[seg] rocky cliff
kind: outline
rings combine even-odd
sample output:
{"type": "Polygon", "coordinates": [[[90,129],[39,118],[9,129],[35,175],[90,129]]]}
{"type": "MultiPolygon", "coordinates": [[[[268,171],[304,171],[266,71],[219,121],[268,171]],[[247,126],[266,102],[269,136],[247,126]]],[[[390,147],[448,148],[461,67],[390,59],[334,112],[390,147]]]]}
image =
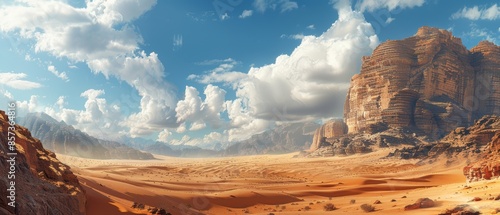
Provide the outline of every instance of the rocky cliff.
{"type": "Polygon", "coordinates": [[[487,144],[485,145],[481,158],[477,161],[467,166],[463,169],[465,175],[468,181],[488,180],[500,177],[500,117],[494,116],[496,117],[485,117],[478,121],[477,125],[481,126],[478,128],[466,130],[466,132],[475,133],[477,134],[472,136],[472,138],[466,138],[467,142],[479,143],[481,145],[487,144]],[[478,129],[481,132],[477,132],[478,129]]]}
{"type": "Polygon", "coordinates": [[[85,214],[85,194],[76,176],[73,174],[68,166],[59,162],[54,153],[44,149],[41,142],[33,137],[27,129],[16,125],[15,130],[17,153],[15,157],[15,172],[16,208],[9,207],[6,201],[7,190],[10,186],[10,182],[7,176],[11,168],[7,161],[11,156],[7,145],[9,121],[4,111],[0,111],[0,159],[3,159],[0,163],[0,192],[2,197],[0,199],[0,214],[30,214],[42,215],[49,214],[61,215],[72,214],[85,214]]]}
{"type": "Polygon", "coordinates": [[[448,31],[422,26],[414,36],[406,39],[382,43],[374,50],[373,55],[362,58],[362,67],[360,73],[352,77],[344,108],[344,122],[347,129],[347,134],[341,135],[317,131],[313,139],[311,150],[317,149],[322,139],[328,146],[342,138],[365,134],[374,134],[387,130],[398,131],[405,131],[430,140],[438,140],[458,127],[465,127],[470,125],[477,119],[486,114],[500,114],[500,47],[488,42],[482,42],[469,51],[465,48],[460,39],[455,37],[448,31]]]}
{"type": "Polygon", "coordinates": [[[154,158],[150,153],[145,153],[140,151],[116,142],[98,139],[91,136],[62,122],[59,122],[46,114],[42,113],[29,113],[18,123],[26,127],[32,132],[33,136],[40,139],[44,145],[44,147],[57,153],[87,158],[102,159],[134,159],[141,160],[154,158]]]}

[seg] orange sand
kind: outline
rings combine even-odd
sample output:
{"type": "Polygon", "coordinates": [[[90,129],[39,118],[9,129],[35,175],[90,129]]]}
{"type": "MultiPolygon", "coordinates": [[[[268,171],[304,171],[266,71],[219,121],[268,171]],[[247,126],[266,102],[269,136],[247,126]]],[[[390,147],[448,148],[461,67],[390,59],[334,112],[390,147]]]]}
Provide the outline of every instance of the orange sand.
{"type": "Polygon", "coordinates": [[[377,199],[383,203],[375,205],[376,211],[369,214],[435,214],[459,204],[469,204],[475,206],[485,214],[500,206],[500,202],[486,199],[500,194],[500,180],[468,184],[473,188],[465,189],[465,179],[461,171],[464,163],[447,164],[440,162],[417,166],[415,160],[383,159],[388,151],[374,153],[345,157],[317,158],[291,158],[297,153],[282,155],[268,155],[239,157],[194,159],[174,158],[155,155],[159,160],[147,161],[109,160],[94,160],[58,155],[61,161],[71,166],[86,190],[88,199],[87,207],[88,213],[93,215],[108,214],[147,214],[147,210],[134,209],[130,207],[134,202],[144,203],[147,207],[161,207],[174,214],[242,214],[246,213],[267,215],[271,212],[277,214],[365,214],[359,206],[365,203],[371,204],[377,199]],[[423,197],[427,197],[437,201],[437,207],[404,212],[403,207],[423,197]],[[327,213],[322,207],[328,203],[333,203],[338,209],[327,213]],[[483,201],[467,202],[475,196],[481,197],[483,201]],[[352,205],[351,200],[356,200],[352,205]]]}

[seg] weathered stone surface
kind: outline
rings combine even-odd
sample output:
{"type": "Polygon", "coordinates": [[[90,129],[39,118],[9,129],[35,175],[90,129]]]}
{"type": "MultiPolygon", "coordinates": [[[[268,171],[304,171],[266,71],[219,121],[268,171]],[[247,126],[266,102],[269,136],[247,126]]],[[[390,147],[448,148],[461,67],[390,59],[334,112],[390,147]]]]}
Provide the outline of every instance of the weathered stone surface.
{"type": "Polygon", "coordinates": [[[343,120],[330,120],[330,121],[324,124],[314,132],[313,141],[311,145],[310,150],[311,151],[317,150],[326,139],[331,138],[339,137],[343,135],[347,134],[347,127],[343,120]]]}
{"type": "Polygon", "coordinates": [[[431,138],[438,139],[457,127],[470,125],[475,116],[500,112],[500,94],[493,86],[500,83],[499,47],[487,42],[482,42],[470,52],[463,46],[460,39],[452,36],[450,32],[434,28],[422,27],[415,36],[402,40],[385,42],[375,49],[372,56],[363,58],[363,65],[360,73],[352,78],[345,106],[344,115],[349,134],[354,134],[367,131],[371,125],[383,122],[394,128],[416,127],[431,138]],[[488,80],[483,89],[478,86],[488,80]],[[487,94],[478,92],[487,88],[487,94]],[[481,79],[476,77],[488,77],[481,79]]]}
{"type": "MultiPolygon", "coordinates": [[[[26,128],[15,125],[15,131],[17,152],[15,168],[16,167],[15,179],[16,193],[16,211],[5,202],[0,200],[0,210],[1,214],[20,214],[39,215],[52,214],[56,215],[77,214],[85,214],[85,204],[86,200],[84,192],[77,178],[71,171],[69,167],[58,160],[53,152],[44,149],[40,141],[32,137],[30,132],[26,128]]],[[[0,160],[0,176],[7,176],[7,171],[10,166],[4,161],[10,158],[7,142],[9,122],[7,117],[4,111],[0,111],[0,160]]],[[[0,193],[3,200],[7,195],[7,177],[0,178],[0,193]]]]}
{"type": "Polygon", "coordinates": [[[472,57],[472,64],[474,67],[476,74],[475,84],[476,88],[475,97],[468,99],[475,102],[472,109],[477,109],[476,114],[479,116],[490,114],[500,115],[500,88],[497,86],[500,86],[500,47],[493,44],[493,43],[486,41],[482,41],[475,47],[471,49],[472,57]]]}
{"type": "Polygon", "coordinates": [[[469,182],[471,181],[488,180],[500,177],[500,117],[485,117],[478,121],[480,124],[483,131],[479,135],[475,135],[470,138],[465,138],[468,140],[478,144],[482,144],[487,143],[486,147],[481,159],[467,166],[463,169],[464,174],[469,182]]]}
{"type": "Polygon", "coordinates": [[[423,208],[427,208],[434,207],[435,204],[434,201],[428,198],[420,198],[413,204],[405,206],[404,208],[405,212],[407,210],[413,210],[423,208]]]}
{"type": "Polygon", "coordinates": [[[473,125],[469,127],[460,127],[456,128],[446,136],[439,141],[415,145],[416,146],[401,149],[397,149],[388,155],[406,159],[410,159],[414,158],[421,159],[432,159],[445,154],[449,158],[454,158],[456,154],[461,159],[468,159],[475,160],[479,158],[483,149],[490,151],[498,150],[496,143],[496,136],[500,131],[500,117],[487,115],[480,119],[473,125]]]}
{"type": "MultiPolygon", "coordinates": [[[[409,158],[432,156],[438,156],[444,153],[455,153],[465,151],[479,151],[491,138],[491,134],[478,131],[462,141],[470,145],[451,144],[447,139],[437,144],[433,141],[439,140],[459,127],[467,127],[486,114],[500,114],[500,47],[488,42],[482,42],[469,51],[465,47],[460,40],[447,31],[429,27],[421,27],[414,36],[401,40],[384,42],[377,47],[371,56],[363,57],[361,70],[359,74],[353,76],[344,107],[344,119],[347,129],[347,137],[354,140],[356,136],[371,135],[389,130],[393,133],[405,131],[426,140],[426,144],[399,150],[392,154],[409,158]],[[472,142],[480,142],[484,145],[471,145],[472,142]]],[[[353,144],[341,142],[339,137],[325,139],[320,130],[317,136],[311,146],[311,151],[325,146],[338,145],[339,140],[345,147],[353,144]]],[[[333,154],[339,154],[343,149],[334,147],[328,150],[333,154]]],[[[384,141],[378,141],[374,146],[385,147],[384,141]]],[[[375,149],[368,143],[370,149],[375,149]]]]}

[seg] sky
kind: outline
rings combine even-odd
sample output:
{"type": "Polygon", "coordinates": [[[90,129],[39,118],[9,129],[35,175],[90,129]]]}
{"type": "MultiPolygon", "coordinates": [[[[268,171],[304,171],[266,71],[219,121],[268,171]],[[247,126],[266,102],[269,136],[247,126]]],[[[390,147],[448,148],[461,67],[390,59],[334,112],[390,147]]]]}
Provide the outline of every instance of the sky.
{"type": "Polygon", "coordinates": [[[317,1],[295,0],[40,0],[8,0],[0,2],[0,101],[6,110],[8,102],[16,101],[18,117],[30,112],[42,112],[99,138],[116,140],[125,137],[140,137],[171,144],[195,145],[208,148],[214,144],[240,141],[284,123],[311,121],[322,122],[329,119],[342,117],[345,98],[351,77],[360,71],[362,56],[370,55],[381,42],[413,36],[420,26],[429,26],[449,30],[470,49],[483,39],[500,45],[500,3],[492,0],[465,1],[423,0],[321,0],[317,1]]]}

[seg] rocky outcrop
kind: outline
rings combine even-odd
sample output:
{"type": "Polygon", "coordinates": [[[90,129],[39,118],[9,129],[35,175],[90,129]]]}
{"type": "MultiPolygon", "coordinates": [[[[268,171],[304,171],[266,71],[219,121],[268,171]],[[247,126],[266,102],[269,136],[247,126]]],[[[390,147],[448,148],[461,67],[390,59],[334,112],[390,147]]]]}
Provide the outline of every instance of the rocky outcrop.
{"type": "Polygon", "coordinates": [[[472,123],[475,116],[500,113],[500,93],[494,86],[500,85],[500,47],[488,42],[482,42],[476,47],[469,51],[463,46],[460,39],[452,36],[448,31],[427,27],[421,27],[415,36],[402,40],[385,42],[375,49],[372,56],[363,58],[363,65],[360,73],[352,78],[345,106],[345,119],[349,133],[357,133],[365,131],[373,124],[384,122],[394,128],[415,127],[431,137],[438,139],[458,126],[466,126],[472,123]]]}
{"type": "Polygon", "coordinates": [[[435,203],[434,201],[428,198],[420,198],[413,204],[405,206],[404,209],[405,211],[410,210],[414,210],[423,208],[427,208],[434,207],[435,203]]]}
{"type": "MultiPolygon", "coordinates": [[[[372,55],[363,57],[361,71],[352,77],[344,108],[344,121],[347,128],[347,133],[350,137],[375,134],[390,129],[402,131],[406,130],[431,142],[439,140],[458,127],[466,127],[472,125],[474,121],[487,114],[500,114],[500,47],[488,42],[482,42],[469,51],[465,48],[460,39],[455,37],[449,31],[428,27],[421,27],[414,36],[402,40],[388,41],[381,44],[374,50],[372,55]]],[[[318,131],[310,150],[320,150],[322,143],[325,139],[322,133],[318,131]]],[[[438,150],[432,146],[423,146],[412,154],[421,154],[422,150],[438,150]]],[[[332,143],[344,137],[340,135],[337,140],[325,141],[332,143]]]]}
{"type": "Polygon", "coordinates": [[[383,131],[371,134],[367,133],[363,134],[351,135],[347,134],[339,137],[329,138],[322,142],[317,150],[310,152],[305,155],[301,154],[301,156],[314,157],[341,156],[349,155],[372,152],[381,148],[394,147],[402,145],[415,146],[423,144],[421,140],[415,137],[415,135],[408,130],[386,129],[383,131]]]}
{"type": "Polygon", "coordinates": [[[20,122],[20,124],[26,127],[32,132],[33,136],[40,139],[44,145],[44,147],[56,153],[86,158],[101,159],[131,159],[142,160],[155,158],[149,153],[145,153],[122,144],[112,141],[103,140],[95,138],[63,122],[64,121],[59,122],[46,114],[42,113],[28,113],[20,122]]]}
{"type": "Polygon", "coordinates": [[[313,138],[313,141],[310,148],[310,152],[316,150],[320,147],[322,143],[326,142],[326,139],[334,138],[342,136],[346,134],[347,134],[347,127],[343,120],[330,120],[315,131],[313,138]]]}
{"type": "Polygon", "coordinates": [[[0,111],[0,159],[3,159],[0,163],[0,192],[2,196],[0,199],[0,214],[30,214],[42,215],[49,214],[63,215],[68,214],[85,214],[85,205],[86,201],[84,192],[77,178],[71,171],[69,167],[58,160],[53,152],[44,149],[40,141],[31,136],[31,133],[25,127],[15,126],[15,139],[17,150],[15,169],[16,208],[15,209],[7,205],[5,201],[10,183],[7,178],[8,172],[11,168],[9,163],[5,162],[12,156],[8,154],[10,151],[7,144],[9,121],[4,111],[0,111]]]}
{"type": "Polygon", "coordinates": [[[476,120],[475,124],[469,127],[459,127],[440,140],[435,142],[420,144],[414,146],[401,149],[396,149],[393,153],[389,153],[389,157],[395,157],[405,159],[417,159],[432,160],[440,156],[445,156],[450,160],[467,160],[477,161],[464,168],[464,174],[468,181],[474,181],[486,179],[491,179],[500,176],[500,117],[487,115],[480,119],[476,120]]]}
{"type": "Polygon", "coordinates": [[[465,167],[464,167],[463,171],[468,181],[488,180],[500,177],[500,117],[486,117],[481,119],[478,123],[482,124],[482,132],[470,138],[466,138],[470,141],[484,145],[484,143],[487,143],[484,150],[482,157],[477,161],[465,167]]]}
{"type": "Polygon", "coordinates": [[[490,114],[500,115],[500,90],[498,86],[500,86],[500,47],[488,41],[482,41],[475,47],[471,49],[472,59],[472,64],[475,70],[476,74],[475,84],[476,88],[474,103],[476,104],[473,108],[477,109],[476,115],[480,116],[490,114]]]}

